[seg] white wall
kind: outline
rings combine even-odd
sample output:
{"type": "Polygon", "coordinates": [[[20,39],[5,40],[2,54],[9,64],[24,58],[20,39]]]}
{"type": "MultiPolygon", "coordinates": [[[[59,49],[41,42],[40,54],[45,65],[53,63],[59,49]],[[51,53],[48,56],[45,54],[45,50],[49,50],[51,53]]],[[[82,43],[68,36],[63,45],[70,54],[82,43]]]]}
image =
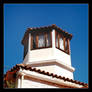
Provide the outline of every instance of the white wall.
{"type": "Polygon", "coordinates": [[[60,61],[65,63],[66,64],[71,65],[71,56],[56,48],[54,50],[54,55],[55,59],[61,60],[60,61]]]}
{"type": "MultiPolygon", "coordinates": [[[[60,62],[64,64],[69,66],[70,68],[71,66],[71,55],[69,55],[60,50],[56,48],[55,47],[55,30],[52,30],[52,48],[46,48],[42,49],[30,50],[30,45],[28,45],[28,52],[23,62],[24,64],[28,64],[43,63],[50,62],[54,60],[59,63],[60,62]]],[[[48,66],[45,66],[41,67],[43,66],[36,67],[42,69],[46,71],[58,74],[63,76],[68,77],[73,79],[73,73],[69,71],[68,70],[63,68],[64,67],[54,66],[56,65],[52,65],[48,66]]],[[[31,39],[30,41],[31,37],[31,34],[29,34],[29,44],[31,44],[31,39]]]]}
{"type": "Polygon", "coordinates": [[[33,62],[42,61],[43,59],[43,62],[46,60],[56,59],[61,61],[62,62],[67,63],[65,64],[71,65],[71,60],[70,55],[67,54],[62,51],[57,49],[58,48],[44,48],[46,49],[41,49],[33,50],[27,53],[27,55],[24,60],[23,63],[29,64],[27,63],[33,62]]]}
{"type": "Polygon", "coordinates": [[[34,50],[30,51],[27,55],[28,55],[27,59],[28,58],[27,62],[25,59],[23,63],[27,63],[25,62],[29,63],[32,62],[40,61],[44,60],[42,61],[50,59],[53,57],[53,49],[52,48],[48,48],[46,49],[42,49],[34,50]]]}
{"type": "Polygon", "coordinates": [[[23,82],[22,88],[57,88],[57,87],[50,85],[45,84],[35,81],[24,79],[23,82]]]}
{"type": "Polygon", "coordinates": [[[57,88],[51,85],[46,84],[45,82],[43,84],[41,81],[46,81],[49,83],[49,82],[61,85],[61,84],[67,86],[69,86],[79,88],[84,86],[82,85],[81,85],[67,81],[65,81],[62,79],[58,79],[54,77],[53,79],[52,76],[49,76],[42,74],[32,71],[26,70],[21,70],[23,71],[19,71],[19,73],[17,74],[22,75],[21,78],[20,83],[18,83],[18,87],[21,88],[57,88]],[[24,76],[28,76],[29,77],[28,80],[23,77],[24,76]],[[32,80],[32,77],[34,79],[35,77],[35,80],[32,80]],[[38,80],[42,80],[39,82],[36,80],[38,80]]]}
{"type": "Polygon", "coordinates": [[[38,66],[35,68],[40,69],[46,71],[46,72],[55,73],[55,65],[49,65],[45,66],[38,66]]]}
{"type": "Polygon", "coordinates": [[[45,66],[40,66],[35,68],[39,69],[44,70],[44,71],[56,74],[61,76],[64,77],[68,78],[73,79],[73,73],[68,70],[57,65],[49,65],[45,66]]]}
{"type": "Polygon", "coordinates": [[[73,79],[73,73],[69,71],[68,70],[56,65],[55,66],[55,73],[58,75],[62,75],[60,76],[68,78],[73,79]]]}

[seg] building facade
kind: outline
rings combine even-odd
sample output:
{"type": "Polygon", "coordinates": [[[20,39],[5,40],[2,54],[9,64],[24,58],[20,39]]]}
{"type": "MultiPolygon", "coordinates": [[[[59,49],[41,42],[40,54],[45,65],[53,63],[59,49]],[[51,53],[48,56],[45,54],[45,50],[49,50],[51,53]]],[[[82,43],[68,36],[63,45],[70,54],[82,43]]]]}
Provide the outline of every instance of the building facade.
{"type": "Polygon", "coordinates": [[[83,88],[83,87],[85,88],[89,86],[85,83],[74,80],[73,71],[74,73],[75,69],[72,65],[71,59],[71,55],[70,42],[72,38],[72,34],[68,34],[70,33],[64,31],[60,28],[54,24],[50,26],[48,26],[37,28],[28,28],[26,31],[22,40],[22,44],[24,47],[24,51],[23,62],[20,64],[18,64],[11,69],[11,70],[7,72],[5,76],[5,81],[6,79],[9,80],[14,79],[15,81],[15,88],[83,88]],[[11,76],[9,76],[9,73],[11,73],[11,71],[13,76],[15,73],[16,77],[15,78],[11,76]]]}

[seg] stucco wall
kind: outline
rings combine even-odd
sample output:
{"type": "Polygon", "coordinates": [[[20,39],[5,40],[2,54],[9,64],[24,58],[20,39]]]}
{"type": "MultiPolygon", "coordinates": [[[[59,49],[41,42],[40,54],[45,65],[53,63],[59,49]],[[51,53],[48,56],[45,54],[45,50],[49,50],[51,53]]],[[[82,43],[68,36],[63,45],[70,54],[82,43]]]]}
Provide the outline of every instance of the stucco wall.
{"type": "Polygon", "coordinates": [[[29,62],[32,62],[35,61],[33,62],[38,61],[47,60],[53,58],[53,53],[54,55],[53,50],[52,48],[45,48],[47,49],[43,49],[33,50],[29,52],[29,62]]]}
{"type": "Polygon", "coordinates": [[[25,58],[23,62],[24,63],[29,64],[27,63],[33,62],[42,61],[43,59],[43,62],[46,60],[56,59],[61,61],[62,62],[67,63],[65,64],[71,65],[71,59],[70,55],[67,54],[62,51],[61,51],[56,48],[47,48],[43,49],[33,50],[28,52],[26,57],[25,58]]]}
{"type": "Polygon", "coordinates": [[[71,65],[71,56],[60,50],[56,48],[54,50],[54,55],[55,59],[57,59],[65,63],[66,64],[71,65]]]}
{"type": "Polygon", "coordinates": [[[81,85],[67,81],[62,80],[64,79],[59,79],[55,77],[49,76],[42,74],[41,74],[37,72],[26,70],[20,70],[18,73],[18,75],[22,76],[20,77],[20,81],[18,81],[18,88],[57,88],[55,87],[63,88],[64,86],[68,86],[69,88],[69,86],[77,88],[83,87],[83,85],[81,85]]]}
{"type": "Polygon", "coordinates": [[[52,73],[55,73],[55,65],[48,65],[46,66],[40,66],[35,68],[39,69],[44,70],[44,71],[52,73]]]}
{"type": "Polygon", "coordinates": [[[68,78],[73,79],[73,73],[59,66],[55,65],[55,73],[58,75],[62,75],[60,76],[68,78]]]}
{"type": "Polygon", "coordinates": [[[64,68],[61,67],[57,65],[48,65],[46,66],[40,66],[35,68],[39,69],[44,70],[44,71],[52,73],[59,75],[63,77],[63,76],[67,78],[73,79],[73,73],[69,71],[64,68]]]}
{"type": "MultiPolygon", "coordinates": [[[[24,63],[28,64],[32,63],[32,64],[37,63],[52,62],[50,61],[56,59],[57,60],[56,63],[59,59],[59,62],[64,62],[62,63],[70,66],[71,66],[71,62],[70,55],[67,54],[55,48],[49,48],[45,49],[42,49],[30,51],[27,55],[24,61],[24,63]]],[[[39,68],[39,69],[47,71],[53,73],[63,76],[73,79],[73,73],[62,67],[56,65],[52,65],[40,66],[40,65],[35,68],[39,68]]]]}
{"type": "Polygon", "coordinates": [[[24,79],[23,82],[22,88],[57,88],[57,87],[45,84],[35,81],[24,79]]]}

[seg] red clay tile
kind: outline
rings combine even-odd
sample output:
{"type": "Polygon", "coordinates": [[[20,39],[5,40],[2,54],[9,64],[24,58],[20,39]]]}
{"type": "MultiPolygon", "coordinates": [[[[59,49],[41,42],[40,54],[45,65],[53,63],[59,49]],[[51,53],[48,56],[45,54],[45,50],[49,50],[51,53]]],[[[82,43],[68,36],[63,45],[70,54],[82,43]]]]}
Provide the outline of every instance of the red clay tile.
{"type": "MultiPolygon", "coordinates": [[[[39,72],[39,73],[44,74],[49,76],[56,77],[57,79],[60,78],[58,79],[63,79],[63,80],[75,83],[80,85],[87,86],[89,85],[86,83],[80,82],[76,80],[74,80],[67,78],[59,76],[56,74],[51,73],[43,71],[42,71],[39,69],[33,68],[27,65],[22,64],[18,64],[11,69],[13,71],[14,69],[15,71],[14,70],[15,73],[19,70],[20,66],[21,68],[25,68],[27,70],[39,72]],[[16,68],[17,69],[15,69],[15,68],[16,68]]],[[[6,74],[8,74],[9,71],[7,71],[6,74]]],[[[6,75],[3,77],[7,77],[7,75],[6,75]]]]}

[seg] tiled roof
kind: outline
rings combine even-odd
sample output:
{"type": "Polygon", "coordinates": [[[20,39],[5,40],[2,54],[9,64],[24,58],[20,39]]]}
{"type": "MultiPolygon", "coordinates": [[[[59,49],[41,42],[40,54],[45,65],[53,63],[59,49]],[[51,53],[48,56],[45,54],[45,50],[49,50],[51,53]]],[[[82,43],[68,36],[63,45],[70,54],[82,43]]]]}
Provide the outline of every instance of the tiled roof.
{"type": "Polygon", "coordinates": [[[50,30],[54,29],[59,31],[63,33],[65,35],[66,35],[71,39],[72,38],[72,34],[70,34],[64,30],[63,30],[54,24],[53,24],[50,26],[37,27],[33,28],[28,28],[25,33],[23,38],[22,43],[23,45],[23,41],[28,34],[30,32],[40,30],[50,30]]]}
{"type": "Polygon", "coordinates": [[[21,68],[26,70],[38,72],[38,73],[43,74],[45,75],[54,77],[58,79],[63,79],[65,81],[71,82],[76,84],[83,85],[83,88],[88,88],[88,84],[86,83],[85,83],[75,80],[63,77],[56,74],[51,73],[43,71],[39,69],[33,68],[28,65],[24,64],[18,64],[16,65],[8,71],[6,73],[4,76],[4,80],[8,72],[14,72],[12,71],[16,72],[21,68]]]}

